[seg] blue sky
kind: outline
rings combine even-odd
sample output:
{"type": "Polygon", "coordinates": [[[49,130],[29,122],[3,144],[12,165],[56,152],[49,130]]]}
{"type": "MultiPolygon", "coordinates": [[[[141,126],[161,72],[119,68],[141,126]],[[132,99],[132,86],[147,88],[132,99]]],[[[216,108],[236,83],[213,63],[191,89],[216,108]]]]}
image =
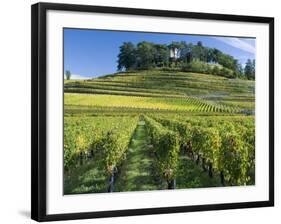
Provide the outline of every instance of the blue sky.
{"type": "Polygon", "coordinates": [[[125,42],[131,41],[132,43],[136,44],[142,41],[152,42],[162,44],[168,44],[174,41],[184,41],[195,44],[199,41],[202,41],[204,46],[218,49],[225,53],[232,55],[234,58],[238,59],[241,64],[244,65],[247,59],[255,59],[255,39],[251,38],[224,37],[214,36],[208,36],[168,34],[147,33],[141,32],[130,32],[108,31],[97,30],[75,29],[64,29],[64,69],[71,71],[73,80],[75,78],[97,77],[102,75],[116,72],[117,66],[117,56],[119,52],[119,47],[125,42]]]}

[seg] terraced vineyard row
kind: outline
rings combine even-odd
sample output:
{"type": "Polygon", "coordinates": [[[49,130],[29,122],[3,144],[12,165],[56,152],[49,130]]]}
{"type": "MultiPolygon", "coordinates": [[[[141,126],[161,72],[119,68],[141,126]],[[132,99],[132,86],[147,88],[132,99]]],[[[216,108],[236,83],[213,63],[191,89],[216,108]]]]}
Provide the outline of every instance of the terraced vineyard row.
{"type": "Polygon", "coordinates": [[[72,90],[81,90],[79,91],[91,89],[96,90],[120,91],[130,92],[144,93],[159,94],[174,95],[178,96],[183,95],[177,91],[170,91],[163,89],[155,89],[145,88],[145,86],[131,86],[127,84],[126,85],[113,82],[100,82],[94,81],[96,82],[91,81],[83,82],[79,82],[75,81],[77,82],[70,83],[65,86],[65,91],[72,90]]]}
{"type": "MultiPolygon", "coordinates": [[[[120,87],[124,87],[139,88],[137,87],[146,88],[152,90],[156,88],[161,90],[165,90],[179,92],[177,88],[181,86],[185,88],[188,87],[198,89],[203,88],[210,91],[222,91],[232,93],[239,92],[252,93],[254,88],[253,82],[252,81],[229,79],[222,77],[203,74],[194,73],[172,72],[174,73],[159,71],[147,72],[143,72],[133,73],[122,73],[101,77],[97,79],[87,80],[82,83],[78,82],[77,83],[88,85],[97,85],[101,86],[108,85],[117,85],[120,87]]],[[[72,82],[67,83],[67,85],[71,85],[72,82]]]]}
{"type": "Polygon", "coordinates": [[[134,96],[116,95],[98,94],[100,95],[90,94],[84,94],[67,93],[65,96],[65,102],[66,106],[73,106],[78,105],[92,107],[90,106],[109,108],[128,108],[149,109],[154,111],[165,110],[183,111],[198,112],[218,112],[239,113],[240,109],[236,107],[232,107],[224,105],[217,104],[214,102],[204,100],[199,98],[191,97],[168,98],[164,97],[144,97],[134,96]]]}
{"type": "MultiPolygon", "coordinates": [[[[143,93],[156,93],[168,95],[170,94],[175,95],[179,95],[194,94],[198,93],[205,94],[220,92],[242,93],[250,93],[254,91],[252,85],[247,88],[244,86],[240,86],[238,81],[231,83],[231,85],[222,87],[225,83],[218,84],[218,83],[191,81],[177,81],[173,80],[173,82],[169,83],[170,80],[163,81],[159,77],[155,77],[154,80],[142,80],[141,83],[134,82],[111,80],[106,79],[101,81],[94,80],[81,82],[70,82],[65,84],[66,91],[69,91],[70,89],[80,91],[85,91],[85,89],[105,90],[120,91],[129,91],[143,93]],[[158,88],[151,88],[152,85],[158,88]]],[[[125,79],[125,77],[122,77],[124,81],[125,79]]]]}
{"type": "Polygon", "coordinates": [[[235,113],[246,110],[247,113],[252,113],[255,107],[254,94],[254,82],[243,80],[228,79],[223,77],[201,74],[177,72],[172,73],[168,72],[158,71],[149,72],[143,71],[144,72],[132,73],[122,73],[100,77],[95,79],[80,81],[65,81],[65,93],[78,93],[98,95],[132,96],[136,97],[175,98],[193,98],[202,103],[200,108],[187,109],[189,111],[223,112],[235,113]]]}

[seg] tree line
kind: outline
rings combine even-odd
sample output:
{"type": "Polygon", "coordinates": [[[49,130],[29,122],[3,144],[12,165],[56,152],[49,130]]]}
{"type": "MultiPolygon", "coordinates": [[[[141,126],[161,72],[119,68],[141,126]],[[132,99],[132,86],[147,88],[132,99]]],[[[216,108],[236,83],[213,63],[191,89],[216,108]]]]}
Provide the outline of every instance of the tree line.
{"type": "Polygon", "coordinates": [[[217,49],[204,46],[202,42],[198,40],[197,44],[187,43],[185,41],[177,42],[173,42],[170,44],[159,44],[143,41],[135,45],[131,42],[124,42],[120,47],[120,51],[118,55],[118,65],[117,67],[118,71],[124,71],[149,69],[158,68],[173,70],[178,70],[205,73],[219,75],[229,77],[229,78],[242,77],[249,79],[255,79],[255,60],[251,60],[249,59],[244,67],[232,56],[224,53],[217,49]]]}

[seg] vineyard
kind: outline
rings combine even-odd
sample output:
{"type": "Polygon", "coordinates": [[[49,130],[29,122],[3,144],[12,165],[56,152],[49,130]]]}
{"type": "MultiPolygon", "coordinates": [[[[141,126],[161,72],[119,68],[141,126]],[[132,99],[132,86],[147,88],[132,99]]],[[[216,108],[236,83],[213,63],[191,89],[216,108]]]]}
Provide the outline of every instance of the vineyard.
{"type": "Polygon", "coordinates": [[[251,185],[255,184],[255,125],[254,110],[255,106],[254,89],[254,81],[227,78],[213,75],[177,72],[171,73],[163,71],[154,70],[150,71],[119,73],[88,80],[66,80],[64,90],[64,194],[132,191],[147,190],[181,189],[192,188],[251,185]]]}

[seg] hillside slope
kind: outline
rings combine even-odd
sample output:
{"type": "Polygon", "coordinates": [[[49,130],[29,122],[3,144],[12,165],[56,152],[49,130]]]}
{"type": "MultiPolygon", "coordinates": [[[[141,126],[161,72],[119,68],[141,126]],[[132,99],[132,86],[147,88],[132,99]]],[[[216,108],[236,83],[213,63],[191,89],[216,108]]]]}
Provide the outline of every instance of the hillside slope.
{"type": "Polygon", "coordinates": [[[255,86],[254,81],[235,79],[228,79],[224,77],[194,73],[177,72],[155,71],[142,71],[140,72],[131,72],[114,74],[87,80],[73,80],[65,81],[65,101],[66,109],[74,109],[79,105],[79,109],[83,108],[89,110],[94,109],[107,109],[112,110],[121,109],[136,110],[138,109],[147,110],[181,111],[198,112],[220,112],[243,113],[253,113],[255,104],[254,91],[255,86]]]}

